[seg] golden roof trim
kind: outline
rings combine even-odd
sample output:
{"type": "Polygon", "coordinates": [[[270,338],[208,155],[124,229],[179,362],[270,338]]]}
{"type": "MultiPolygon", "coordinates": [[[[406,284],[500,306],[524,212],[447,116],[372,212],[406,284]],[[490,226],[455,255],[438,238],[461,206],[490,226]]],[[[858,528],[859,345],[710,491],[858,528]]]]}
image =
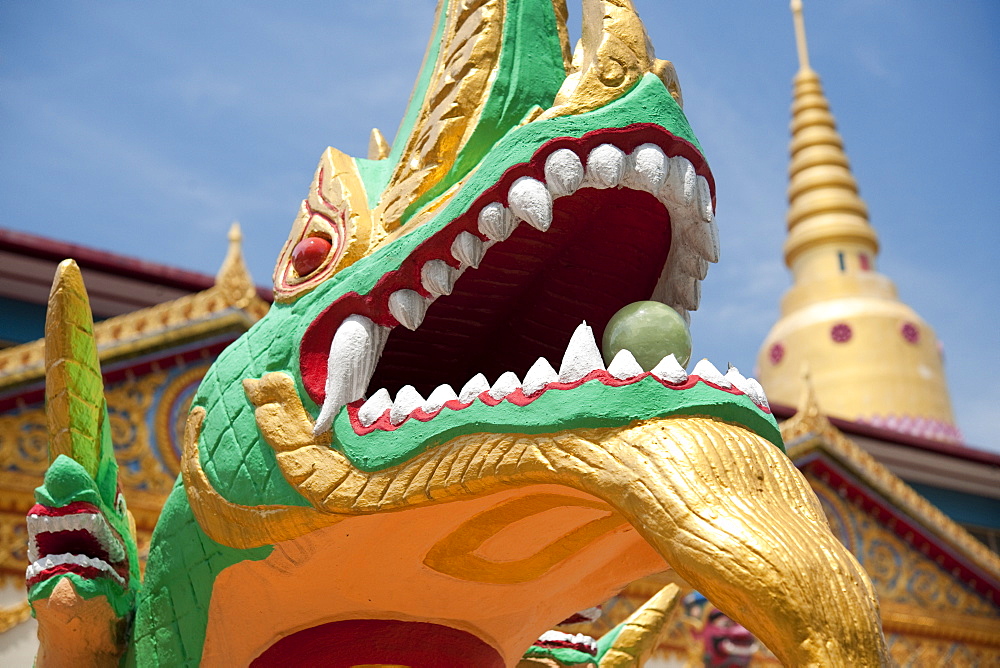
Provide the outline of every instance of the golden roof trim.
{"type": "MultiPolygon", "coordinates": [[[[235,222],[229,232],[229,249],[216,277],[216,284],[206,290],[95,323],[94,334],[102,363],[109,359],[189,338],[232,324],[248,326],[263,317],[270,305],[260,297],[243,259],[239,226],[235,222]],[[240,313],[229,313],[236,308],[240,313]]],[[[44,338],[0,351],[0,386],[11,386],[44,377],[44,338]]]]}
{"type": "Polygon", "coordinates": [[[821,449],[839,462],[847,464],[860,480],[906,514],[915,519],[958,551],[974,565],[995,578],[1000,579],[1000,558],[911,487],[837,429],[816,407],[816,410],[801,410],[780,426],[790,459],[799,459],[812,450],[821,449]]]}
{"type": "Polygon", "coordinates": [[[903,605],[889,601],[881,601],[881,614],[884,630],[888,633],[934,638],[961,643],[974,643],[996,648],[1000,648],[1000,620],[992,619],[948,611],[946,618],[938,611],[929,611],[917,606],[903,605]]]}
{"type": "Polygon", "coordinates": [[[0,635],[26,621],[31,617],[31,611],[27,599],[12,605],[0,606],[0,635]]]}

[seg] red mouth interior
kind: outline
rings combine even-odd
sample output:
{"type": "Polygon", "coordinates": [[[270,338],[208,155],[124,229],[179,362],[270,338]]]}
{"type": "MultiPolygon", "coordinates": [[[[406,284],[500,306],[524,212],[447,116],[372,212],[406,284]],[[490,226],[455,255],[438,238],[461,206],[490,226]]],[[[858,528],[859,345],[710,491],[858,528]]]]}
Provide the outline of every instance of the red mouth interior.
{"type": "Polygon", "coordinates": [[[483,372],[491,382],[508,370],[522,376],[540,355],[557,368],[572,331],[585,319],[592,328],[599,343],[608,320],[623,306],[649,297],[660,275],[671,244],[670,216],[664,206],[649,193],[626,189],[585,189],[555,201],[551,228],[544,233],[522,222],[510,238],[491,247],[479,269],[468,269],[457,282],[451,295],[439,297],[430,307],[422,325],[414,332],[398,326],[393,330],[369,387],[369,393],[383,387],[393,394],[402,386],[410,383],[425,396],[441,383],[449,383],[457,390],[476,373],[483,372]]]}
{"type": "Polygon", "coordinates": [[[451,296],[437,299],[417,333],[406,332],[389,313],[388,299],[393,290],[412,289],[424,294],[419,282],[422,263],[436,258],[455,264],[447,249],[461,230],[479,235],[475,219],[480,208],[491,201],[506,205],[508,191],[516,179],[525,176],[543,180],[546,157],[558,148],[569,148],[583,160],[598,144],[611,142],[627,154],[644,142],[656,143],[669,156],[686,157],[714,191],[714,180],[698,148],[655,124],[638,123],[626,127],[596,130],[579,137],[554,138],[539,148],[530,161],[511,166],[466,212],[412,252],[397,270],[386,273],[368,294],[349,292],[332,302],[309,326],[300,345],[299,367],[305,390],[318,405],[324,402],[329,347],[342,320],[351,314],[362,314],[382,326],[395,327],[370,390],[384,387],[393,393],[405,384],[413,384],[424,394],[446,381],[458,390],[474,373],[483,372],[492,380],[508,369],[520,375],[541,355],[557,366],[573,329],[585,318],[599,339],[610,316],[627,303],[649,298],[670,248],[669,214],[650,194],[626,189],[584,189],[555,202],[553,227],[543,234],[522,223],[512,237],[489,250],[483,267],[464,273],[451,296]]]}
{"type": "Polygon", "coordinates": [[[97,558],[110,563],[109,555],[98,540],[88,531],[83,529],[51,532],[38,533],[35,538],[40,556],[59,554],[68,554],[83,555],[93,558],[97,558]]]}
{"type": "Polygon", "coordinates": [[[413,668],[503,668],[505,662],[495,649],[470,633],[449,627],[425,622],[407,622],[395,620],[348,620],[328,623],[300,631],[280,639],[252,662],[252,668],[281,668],[324,666],[328,668],[348,668],[367,665],[398,665],[413,668]]]}
{"type": "MultiPolygon", "coordinates": [[[[127,582],[129,578],[129,567],[127,559],[117,562],[112,561],[108,552],[99,539],[86,529],[76,529],[57,531],[42,531],[34,535],[33,539],[40,559],[50,555],[72,554],[101,560],[108,564],[127,582]]],[[[42,571],[28,582],[28,586],[61,573],[74,572],[86,578],[109,577],[108,573],[96,567],[87,567],[74,564],[64,564],[42,571]]],[[[52,508],[35,504],[28,513],[32,515],[63,516],[79,514],[94,514],[100,512],[96,506],[86,502],[74,502],[63,507],[52,508]]]]}

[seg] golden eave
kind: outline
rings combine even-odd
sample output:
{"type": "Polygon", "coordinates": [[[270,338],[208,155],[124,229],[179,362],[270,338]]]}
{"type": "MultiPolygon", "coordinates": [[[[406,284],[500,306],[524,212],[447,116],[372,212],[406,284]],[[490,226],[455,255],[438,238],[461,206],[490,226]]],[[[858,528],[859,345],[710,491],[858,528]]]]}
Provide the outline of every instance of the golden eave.
{"type": "MultiPolygon", "coordinates": [[[[102,363],[173,345],[185,341],[205,337],[213,333],[236,328],[244,331],[267,312],[269,304],[260,297],[243,260],[239,226],[235,223],[229,233],[229,250],[211,288],[167,302],[95,323],[94,333],[102,363]]],[[[40,339],[0,351],[0,390],[44,378],[44,340],[40,339]]]]}
{"type": "Polygon", "coordinates": [[[994,553],[888,469],[843,434],[821,413],[807,381],[807,388],[797,413],[781,425],[782,437],[786,444],[789,457],[796,462],[809,453],[819,450],[850,471],[863,484],[881,496],[894,508],[917,521],[931,533],[957,552],[971,564],[1000,581],[1000,556],[994,553]]]}

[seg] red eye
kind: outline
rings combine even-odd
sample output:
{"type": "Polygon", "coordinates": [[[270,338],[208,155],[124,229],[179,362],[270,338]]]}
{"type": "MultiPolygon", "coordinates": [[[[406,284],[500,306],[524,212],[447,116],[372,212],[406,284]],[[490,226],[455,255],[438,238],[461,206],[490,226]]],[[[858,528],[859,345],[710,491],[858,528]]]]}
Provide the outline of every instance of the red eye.
{"type": "Polygon", "coordinates": [[[311,273],[321,266],[331,250],[332,246],[330,241],[321,237],[307,237],[298,243],[292,251],[292,263],[295,270],[300,277],[304,277],[311,273]]]}

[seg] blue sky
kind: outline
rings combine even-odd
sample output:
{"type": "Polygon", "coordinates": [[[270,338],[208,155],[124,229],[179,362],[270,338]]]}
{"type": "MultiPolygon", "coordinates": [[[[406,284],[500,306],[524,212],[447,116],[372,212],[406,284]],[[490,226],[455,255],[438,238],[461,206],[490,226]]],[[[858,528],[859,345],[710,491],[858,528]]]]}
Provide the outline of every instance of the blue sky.
{"type": "MultiPolygon", "coordinates": [[[[368,0],[364,2],[92,2],[35,0],[0,4],[0,225],[213,274],[225,253],[225,231],[233,219],[243,223],[247,259],[257,282],[265,283],[323,149],[329,145],[364,156],[371,126],[393,136],[424,51],[433,13],[434,0],[368,0]]],[[[1000,244],[1000,217],[992,201],[1000,191],[1000,126],[995,119],[1000,100],[1000,5],[993,0],[944,3],[927,0],[805,1],[812,65],[821,74],[873,223],[882,241],[879,269],[895,281],[902,298],[935,327],[944,344],[951,393],[959,425],[972,445],[1000,451],[994,426],[1000,419],[1000,404],[990,372],[1000,367],[1000,272],[994,259],[1000,244]]],[[[693,316],[694,355],[752,370],[758,346],[778,314],[778,299],[790,282],[781,258],[784,226],[790,83],[796,64],[791,18],[785,0],[762,2],[635,0],[660,57],[674,61],[684,90],[686,112],[701,141],[718,181],[718,214],[724,258],[704,283],[702,309],[693,316]]]]}

